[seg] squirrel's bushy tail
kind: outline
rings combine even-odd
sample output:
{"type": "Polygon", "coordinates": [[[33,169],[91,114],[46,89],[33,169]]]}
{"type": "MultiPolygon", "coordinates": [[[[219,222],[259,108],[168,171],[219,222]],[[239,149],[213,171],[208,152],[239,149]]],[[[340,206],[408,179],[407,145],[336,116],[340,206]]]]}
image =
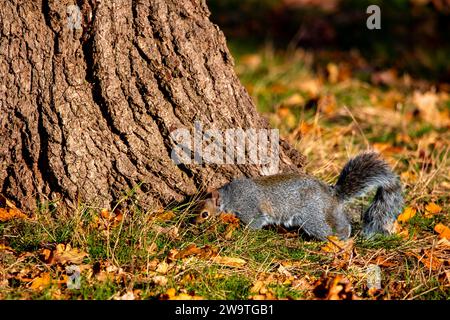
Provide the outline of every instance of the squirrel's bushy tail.
{"type": "Polygon", "coordinates": [[[340,200],[345,201],[358,196],[362,195],[372,188],[377,186],[377,191],[373,201],[362,217],[363,225],[363,235],[369,236],[375,233],[390,234],[392,230],[397,217],[402,210],[403,204],[402,188],[399,179],[392,171],[387,163],[381,159],[378,153],[372,152],[367,152],[359,155],[347,162],[342,171],[335,186],[336,195],[340,200]]]}

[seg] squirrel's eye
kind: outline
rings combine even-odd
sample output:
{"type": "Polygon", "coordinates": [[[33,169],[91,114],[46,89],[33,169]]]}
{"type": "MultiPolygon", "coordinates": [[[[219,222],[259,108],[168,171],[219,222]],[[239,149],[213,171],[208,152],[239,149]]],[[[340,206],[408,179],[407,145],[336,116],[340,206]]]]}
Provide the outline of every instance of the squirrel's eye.
{"type": "Polygon", "coordinates": [[[209,212],[208,211],[204,211],[201,213],[201,217],[204,219],[208,218],[209,216],[209,212]]]}

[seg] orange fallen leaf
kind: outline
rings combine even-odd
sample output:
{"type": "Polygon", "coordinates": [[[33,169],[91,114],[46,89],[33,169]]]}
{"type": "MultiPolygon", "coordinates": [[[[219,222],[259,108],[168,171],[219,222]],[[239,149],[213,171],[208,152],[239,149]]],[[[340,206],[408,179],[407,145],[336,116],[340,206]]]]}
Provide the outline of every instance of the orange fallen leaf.
{"type": "Polygon", "coordinates": [[[175,259],[181,259],[189,256],[201,254],[204,251],[200,248],[199,248],[194,244],[190,244],[183,250],[179,252],[175,255],[175,259]]]}
{"type": "Polygon", "coordinates": [[[322,247],[321,248],[322,251],[336,253],[346,251],[350,251],[353,247],[353,242],[351,239],[344,241],[335,236],[331,236],[327,238],[329,241],[322,247]]]}
{"type": "Polygon", "coordinates": [[[19,210],[15,208],[0,208],[0,221],[3,222],[10,221],[10,220],[18,218],[19,219],[26,219],[27,217],[26,215],[19,210]]]}
{"type": "Polygon", "coordinates": [[[167,294],[169,298],[174,297],[176,294],[176,289],[174,288],[169,288],[168,290],[167,288],[166,294],[167,294]]]}
{"type": "Polygon", "coordinates": [[[240,220],[233,214],[227,213],[223,213],[221,214],[220,215],[220,220],[225,223],[234,225],[239,226],[240,220]]]}
{"type": "Polygon", "coordinates": [[[50,285],[51,280],[50,273],[48,272],[41,274],[40,277],[35,278],[29,287],[33,290],[37,291],[42,290],[50,285]]]}
{"type": "Polygon", "coordinates": [[[406,222],[408,221],[416,215],[416,209],[409,207],[408,207],[398,216],[397,221],[400,222],[406,222]]]}
{"type": "Polygon", "coordinates": [[[448,240],[450,240],[450,228],[446,226],[441,223],[438,223],[434,228],[435,231],[439,234],[439,238],[444,238],[448,240]]]}
{"type": "Polygon", "coordinates": [[[442,208],[438,205],[432,202],[430,203],[428,203],[425,207],[426,212],[424,213],[425,217],[430,217],[439,213],[442,211],[442,208]]]}

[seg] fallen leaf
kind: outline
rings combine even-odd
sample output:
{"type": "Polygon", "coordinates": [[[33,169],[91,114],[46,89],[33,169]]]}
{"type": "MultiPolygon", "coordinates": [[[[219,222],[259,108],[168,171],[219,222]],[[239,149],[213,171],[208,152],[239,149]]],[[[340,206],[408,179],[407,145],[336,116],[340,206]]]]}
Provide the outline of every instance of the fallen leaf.
{"type": "Polygon", "coordinates": [[[264,286],[264,282],[260,280],[257,280],[253,285],[251,289],[250,287],[250,292],[253,293],[260,293],[260,291],[263,287],[264,286]]]}
{"type": "Polygon", "coordinates": [[[9,221],[13,219],[26,219],[27,217],[26,215],[19,210],[15,208],[0,208],[0,221],[3,222],[9,221]]]}
{"type": "Polygon", "coordinates": [[[450,228],[446,226],[441,223],[438,223],[434,228],[435,231],[439,234],[439,238],[444,238],[448,240],[450,240],[450,228]]]}
{"type": "Polygon", "coordinates": [[[442,211],[442,208],[438,205],[432,202],[430,203],[428,203],[425,207],[426,212],[425,212],[424,216],[426,217],[430,217],[439,213],[442,211]]]}
{"type": "Polygon", "coordinates": [[[315,283],[315,287],[313,291],[317,298],[321,299],[332,300],[356,300],[360,298],[357,295],[353,293],[353,289],[350,281],[346,278],[340,275],[336,275],[335,277],[326,277],[324,276],[315,283]]]}
{"type": "Polygon", "coordinates": [[[169,288],[168,290],[167,288],[166,295],[170,298],[171,298],[175,296],[176,294],[176,289],[174,288],[169,288]]]}
{"type": "Polygon", "coordinates": [[[76,248],[72,248],[69,244],[65,245],[63,244],[58,244],[55,251],[53,251],[53,258],[50,262],[50,264],[57,263],[65,264],[67,263],[78,264],[82,263],[83,260],[88,254],[76,248]]]}
{"type": "Polygon", "coordinates": [[[408,207],[398,216],[397,221],[402,223],[408,221],[416,215],[416,209],[409,207],[408,207]]]}
{"type": "Polygon", "coordinates": [[[351,251],[353,247],[353,240],[351,239],[345,240],[341,240],[337,237],[335,236],[331,236],[327,238],[329,241],[322,247],[321,248],[322,251],[336,253],[346,251],[351,251]]]}
{"type": "Polygon", "coordinates": [[[246,264],[246,261],[240,258],[226,257],[218,256],[216,256],[212,258],[212,262],[227,266],[234,267],[241,267],[246,264]]]}
{"type": "Polygon", "coordinates": [[[219,217],[220,217],[220,219],[223,223],[230,224],[237,226],[239,226],[240,222],[239,218],[237,218],[234,214],[226,213],[221,213],[219,217]]]}
{"type": "Polygon", "coordinates": [[[31,284],[30,287],[32,290],[38,291],[42,290],[50,285],[51,280],[50,273],[48,272],[44,273],[42,273],[39,277],[35,278],[31,284]]]}
{"type": "Polygon", "coordinates": [[[175,255],[175,259],[181,259],[189,256],[201,254],[203,253],[203,249],[202,248],[198,248],[195,244],[190,244],[183,250],[179,252],[175,255]]]}
{"type": "Polygon", "coordinates": [[[164,261],[160,262],[162,263],[159,263],[155,271],[161,274],[167,274],[168,271],[170,267],[168,263],[164,261]]]}

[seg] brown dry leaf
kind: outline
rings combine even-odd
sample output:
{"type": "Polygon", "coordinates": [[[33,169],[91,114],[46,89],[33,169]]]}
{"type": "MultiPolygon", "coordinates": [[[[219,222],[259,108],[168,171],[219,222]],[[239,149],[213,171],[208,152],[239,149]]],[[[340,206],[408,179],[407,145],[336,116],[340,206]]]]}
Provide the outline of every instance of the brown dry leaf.
{"type": "Polygon", "coordinates": [[[441,212],[442,211],[442,207],[432,202],[429,202],[425,207],[426,212],[425,212],[424,216],[427,217],[431,217],[441,212]]]}
{"type": "Polygon", "coordinates": [[[398,222],[403,223],[408,221],[416,215],[416,209],[409,207],[408,207],[398,216],[397,220],[398,222]]]}
{"type": "Polygon", "coordinates": [[[218,256],[216,256],[212,258],[212,262],[227,266],[232,267],[240,267],[244,266],[247,262],[244,260],[240,258],[226,257],[218,256]]]}
{"type": "Polygon", "coordinates": [[[31,284],[30,287],[32,290],[38,291],[42,290],[50,285],[51,281],[51,277],[49,272],[45,272],[47,273],[42,273],[39,277],[35,278],[31,284]]]}
{"type": "Polygon", "coordinates": [[[189,244],[185,249],[178,252],[174,257],[176,259],[181,259],[194,255],[200,255],[206,251],[202,248],[198,248],[195,244],[189,244]]]}
{"type": "Polygon", "coordinates": [[[448,240],[450,240],[450,228],[441,223],[438,223],[434,228],[435,231],[439,234],[439,238],[444,238],[448,240]]]}
{"type": "Polygon", "coordinates": [[[56,248],[57,249],[53,251],[53,258],[49,262],[50,264],[57,263],[65,264],[67,263],[78,264],[82,263],[83,260],[88,254],[76,248],[71,248],[70,244],[65,245],[63,244],[58,244],[56,248]]]}
{"type": "Polygon", "coordinates": [[[328,277],[329,278],[323,277],[315,283],[315,287],[313,291],[316,297],[320,299],[333,300],[358,300],[359,298],[353,291],[352,285],[348,279],[340,275],[336,275],[334,278],[328,277]]]}
{"type": "Polygon", "coordinates": [[[340,240],[337,236],[331,236],[327,238],[329,241],[322,247],[321,248],[322,251],[334,253],[351,251],[353,248],[353,239],[344,240],[340,240]]]}

